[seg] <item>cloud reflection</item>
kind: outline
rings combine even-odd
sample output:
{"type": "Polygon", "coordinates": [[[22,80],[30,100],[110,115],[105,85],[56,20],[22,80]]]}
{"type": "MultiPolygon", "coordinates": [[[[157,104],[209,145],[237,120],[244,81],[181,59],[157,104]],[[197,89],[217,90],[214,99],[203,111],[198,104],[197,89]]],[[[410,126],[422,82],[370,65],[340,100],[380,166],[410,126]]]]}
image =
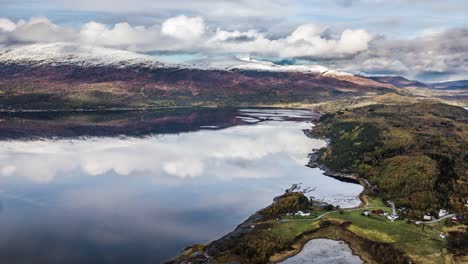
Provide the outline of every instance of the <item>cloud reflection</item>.
{"type": "Polygon", "coordinates": [[[0,141],[0,197],[4,205],[0,223],[0,261],[33,263],[159,263],[175,254],[186,246],[195,243],[203,243],[226,234],[255,211],[271,203],[272,199],[293,183],[303,182],[305,186],[317,186],[316,190],[310,195],[341,206],[356,206],[359,202],[357,195],[363,190],[360,185],[346,183],[324,176],[320,170],[306,167],[308,153],[314,148],[324,146],[325,141],[308,139],[300,129],[311,126],[304,122],[282,121],[264,121],[268,119],[283,120],[279,115],[260,113],[240,112],[241,117],[256,120],[255,124],[232,127],[220,130],[207,129],[189,133],[169,134],[139,138],[101,138],[19,141],[0,141]],[[43,252],[38,260],[37,251],[43,252]],[[4,258],[3,252],[12,258],[4,258]]]}
{"type": "MultiPolygon", "coordinates": [[[[97,176],[112,171],[120,175],[148,175],[156,179],[167,176],[183,178],[190,177],[242,178],[277,177],[278,173],[267,175],[261,171],[252,170],[252,164],[259,169],[275,165],[276,161],[268,160],[269,156],[281,153],[301,165],[306,164],[308,154],[312,148],[323,146],[325,142],[317,140],[306,140],[300,130],[301,126],[294,122],[267,122],[253,126],[243,126],[233,127],[222,130],[204,130],[196,132],[176,135],[153,136],[142,138],[89,138],[85,140],[65,140],[9,141],[0,143],[0,175],[6,176],[24,177],[37,182],[49,182],[62,175],[77,169],[89,176],[97,176]]],[[[302,128],[306,128],[308,124],[302,124],[302,128]]]]}

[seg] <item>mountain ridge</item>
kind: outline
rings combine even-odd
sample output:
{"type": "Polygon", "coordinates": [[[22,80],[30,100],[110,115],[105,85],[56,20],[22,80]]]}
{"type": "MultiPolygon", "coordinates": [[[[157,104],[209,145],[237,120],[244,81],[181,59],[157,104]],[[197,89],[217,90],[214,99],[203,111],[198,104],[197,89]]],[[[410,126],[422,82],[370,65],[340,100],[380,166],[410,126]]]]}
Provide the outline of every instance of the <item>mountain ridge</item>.
{"type": "Polygon", "coordinates": [[[295,72],[319,74],[330,76],[340,75],[352,76],[352,74],[345,72],[328,68],[320,65],[279,65],[272,62],[257,60],[249,58],[238,58],[238,64],[222,66],[216,66],[181,63],[169,63],[159,59],[155,56],[148,55],[129,51],[107,48],[91,46],[81,46],[71,43],[61,42],[59,43],[37,44],[6,48],[0,51],[0,63],[7,64],[44,65],[44,64],[55,65],[68,65],[72,64],[85,67],[96,66],[133,67],[194,69],[203,70],[214,70],[237,71],[241,70],[285,72],[295,72]]]}
{"type": "Polygon", "coordinates": [[[406,92],[393,84],[380,82],[372,79],[353,75],[316,65],[301,66],[297,65],[286,66],[264,61],[245,59],[241,65],[228,68],[222,67],[202,67],[183,64],[172,64],[163,62],[152,56],[125,51],[76,45],[68,43],[55,43],[51,44],[38,44],[7,49],[0,52],[0,110],[34,110],[61,109],[65,110],[82,109],[143,108],[177,106],[266,106],[295,104],[307,105],[339,99],[395,93],[404,95],[406,92]]]}

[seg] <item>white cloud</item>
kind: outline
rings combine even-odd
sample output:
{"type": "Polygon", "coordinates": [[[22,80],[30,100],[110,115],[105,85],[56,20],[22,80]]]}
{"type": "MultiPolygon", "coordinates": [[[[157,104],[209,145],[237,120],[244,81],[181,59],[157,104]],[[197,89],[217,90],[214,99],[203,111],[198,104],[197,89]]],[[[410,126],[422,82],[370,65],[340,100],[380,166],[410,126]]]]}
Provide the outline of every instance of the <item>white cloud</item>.
{"type": "Polygon", "coordinates": [[[69,41],[74,41],[76,37],[76,33],[72,29],[54,24],[48,18],[42,17],[33,17],[28,21],[20,20],[16,23],[10,20],[4,18],[0,19],[0,45],[6,45],[22,43],[41,43],[46,42],[69,41]]]}
{"type": "Polygon", "coordinates": [[[161,37],[159,28],[155,27],[151,27],[137,26],[133,27],[127,23],[117,23],[111,28],[104,24],[93,22],[89,22],[82,27],[79,33],[79,39],[85,44],[92,45],[137,51],[145,51],[152,48],[158,41],[161,37]]]}
{"type": "Polygon", "coordinates": [[[133,26],[125,22],[120,23],[110,26],[92,21],[83,25],[79,31],[75,31],[69,28],[57,25],[46,18],[32,18],[28,22],[22,21],[15,23],[6,19],[0,20],[0,44],[6,45],[30,43],[75,42],[87,45],[127,50],[138,52],[159,51],[192,52],[199,52],[215,54],[224,53],[253,54],[285,58],[294,57],[333,58],[341,58],[356,54],[367,49],[372,36],[364,30],[345,30],[337,40],[321,36],[326,28],[311,24],[301,25],[289,35],[282,38],[271,38],[264,33],[253,29],[245,31],[230,31],[219,28],[215,31],[210,31],[201,17],[176,16],[168,19],[159,24],[151,26],[133,26]]]}
{"type": "Polygon", "coordinates": [[[349,71],[363,71],[368,74],[393,74],[402,75],[411,79],[416,79],[424,81],[440,81],[462,79],[467,78],[468,62],[466,59],[468,56],[468,28],[464,28],[450,29],[445,31],[429,29],[417,37],[409,39],[394,39],[392,40],[383,38],[373,41],[367,51],[360,54],[351,60],[338,62],[344,68],[349,71]]]}
{"type": "Polygon", "coordinates": [[[321,39],[319,35],[323,32],[323,28],[319,27],[318,25],[310,24],[305,24],[300,26],[287,38],[288,42],[289,42],[293,43],[302,41],[309,42],[313,42],[318,40],[316,39],[321,39]]]}
{"type": "Polygon", "coordinates": [[[14,31],[16,28],[16,24],[12,22],[12,21],[8,19],[0,18],[0,30],[2,30],[8,32],[14,31]]]}
{"type": "Polygon", "coordinates": [[[186,40],[194,40],[199,38],[203,35],[205,31],[205,27],[204,20],[200,17],[193,17],[193,18],[181,15],[176,17],[170,18],[163,22],[161,30],[162,34],[173,37],[177,39],[186,40]]]}
{"type": "Polygon", "coordinates": [[[359,66],[361,71],[364,71],[380,73],[390,72],[399,73],[403,73],[409,70],[407,66],[404,65],[401,61],[393,59],[385,58],[369,58],[361,63],[359,66]]]}
{"type": "Polygon", "coordinates": [[[221,50],[225,52],[233,52],[250,53],[285,58],[305,57],[322,58],[340,58],[356,54],[367,49],[372,37],[369,33],[363,30],[345,30],[339,39],[330,39],[322,36],[325,29],[316,25],[310,24],[306,24],[300,26],[289,35],[283,38],[275,39],[269,39],[263,34],[254,30],[243,32],[218,30],[214,36],[209,42],[210,46],[215,46],[217,50],[221,50]]]}
{"type": "Polygon", "coordinates": [[[346,29],[339,33],[330,34],[331,29],[313,24],[300,25],[288,33],[273,37],[267,33],[257,29],[243,30],[230,30],[219,27],[215,30],[200,17],[176,16],[150,26],[132,25],[126,22],[108,25],[92,21],[85,24],[76,30],[66,26],[58,25],[43,17],[14,21],[0,18],[0,47],[5,46],[41,43],[71,42],[83,47],[102,47],[136,52],[165,51],[190,53],[194,52],[209,55],[233,54],[238,55],[255,55],[276,58],[303,58],[315,61],[325,59],[320,63],[333,68],[340,68],[350,71],[363,71],[367,73],[392,74],[401,74],[409,78],[428,79],[432,76],[442,79],[466,78],[468,65],[466,61],[468,31],[466,27],[455,29],[429,28],[413,38],[396,39],[374,38],[368,31],[360,29],[346,29]]]}

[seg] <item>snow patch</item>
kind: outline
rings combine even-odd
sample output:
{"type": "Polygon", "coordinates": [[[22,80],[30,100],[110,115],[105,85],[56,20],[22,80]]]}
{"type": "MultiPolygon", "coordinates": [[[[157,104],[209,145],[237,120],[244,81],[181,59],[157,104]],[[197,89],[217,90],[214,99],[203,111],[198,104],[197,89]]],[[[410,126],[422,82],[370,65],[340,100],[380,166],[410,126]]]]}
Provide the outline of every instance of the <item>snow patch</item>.
{"type": "Polygon", "coordinates": [[[330,69],[324,66],[318,65],[279,65],[269,61],[262,61],[247,57],[239,58],[240,61],[247,62],[246,64],[237,65],[229,68],[229,70],[252,70],[270,72],[297,72],[318,74],[328,76],[353,76],[353,74],[342,71],[330,69]]]}
{"type": "Polygon", "coordinates": [[[164,67],[166,64],[150,56],[133,52],[99,47],[77,45],[70,43],[53,43],[49,44],[36,44],[5,49],[0,51],[0,63],[46,65],[67,65],[96,66],[114,66],[120,68],[128,66],[164,67]]]}
{"type": "Polygon", "coordinates": [[[118,68],[134,67],[151,68],[177,68],[207,70],[250,70],[270,72],[296,72],[318,74],[326,76],[352,76],[352,74],[346,72],[335,70],[319,65],[279,65],[269,61],[263,61],[250,58],[236,58],[240,61],[246,63],[235,66],[210,65],[209,63],[205,65],[175,64],[166,63],[153,56],[122,50],[77,44],[73,43],[59,42],[60,43],[36,44],[0,49],[0,63],[5,64],[22,64],[32,66],[51,65],[49,66],[70,65],[77,65],[82,67],[99,66],[108,66],[118,68]]]}

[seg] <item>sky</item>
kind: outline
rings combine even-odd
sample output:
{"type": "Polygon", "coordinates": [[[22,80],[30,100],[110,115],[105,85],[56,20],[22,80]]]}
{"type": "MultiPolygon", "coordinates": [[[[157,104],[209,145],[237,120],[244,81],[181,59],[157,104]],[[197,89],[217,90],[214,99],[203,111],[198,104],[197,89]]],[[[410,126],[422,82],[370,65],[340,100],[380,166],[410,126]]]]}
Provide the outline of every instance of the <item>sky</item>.
{"type": "Polygon", "coordinates": [[[0,47],[7,48],[16,46],[56,42],[70,42],[78,45],[95,46],[151,54],[167,60],[187,61],[191,59],[210,61],[228,56],[247,56],[290,63],[306,63],[323,65],[352,72],[368,74],[399,75],[423,81],[440,81],[468,79],[468,20],[466,16],[468,9],[468,0],[447,0],[443,1],[423,0],[336,0],[330,1],[306,0],[173,0],[169,1],[149,0],[0,0],[0,47]]]}

